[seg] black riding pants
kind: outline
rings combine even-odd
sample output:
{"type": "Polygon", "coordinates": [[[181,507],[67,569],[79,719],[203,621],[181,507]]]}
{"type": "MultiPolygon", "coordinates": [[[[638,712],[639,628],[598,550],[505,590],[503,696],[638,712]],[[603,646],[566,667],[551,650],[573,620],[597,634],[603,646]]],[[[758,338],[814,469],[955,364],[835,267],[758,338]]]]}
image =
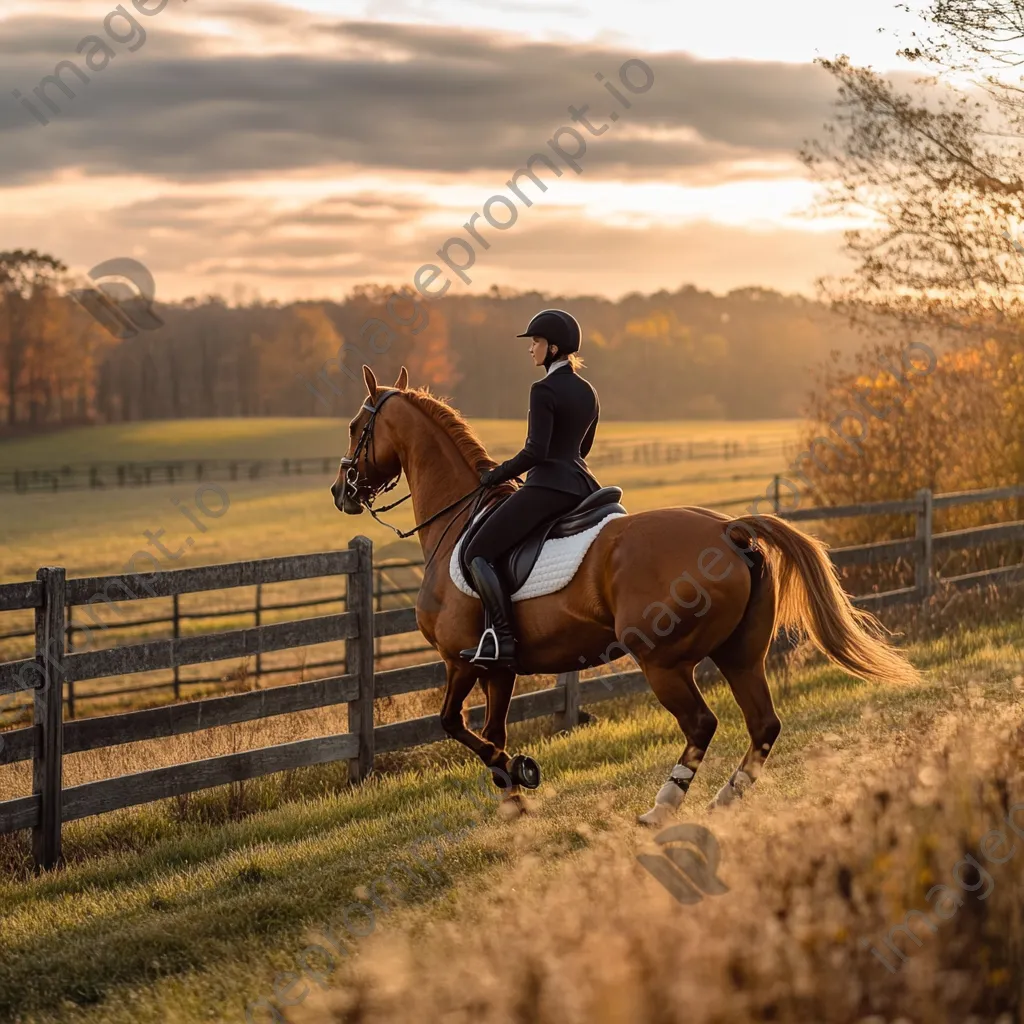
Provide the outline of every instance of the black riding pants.
{"type": "Polygon", "coordinates": [[[507,498],[475,535],[466,550],[466,563],[470,564],[475,557],[483,557],[493,565],[499,556],[528,535],[539,525],[569,511],[577,506],[582,498],[572,494],[545,487],[531,485],[522,487],[507,498]]]}

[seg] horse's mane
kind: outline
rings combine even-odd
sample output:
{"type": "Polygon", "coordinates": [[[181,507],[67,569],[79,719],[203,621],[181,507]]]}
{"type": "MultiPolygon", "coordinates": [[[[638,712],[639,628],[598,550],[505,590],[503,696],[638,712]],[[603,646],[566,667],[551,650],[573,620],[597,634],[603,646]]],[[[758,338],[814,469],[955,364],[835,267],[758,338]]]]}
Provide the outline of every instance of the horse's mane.
{"type": "MultiPolygon", "coordinates": [[[[430,393],[426,386],[413,389],[407,389],[401,393],[411,401],[446,432],[469,465],[478,473],[496,466],[496,461],[489,456],[483,444],[470,425],[459,412],[442,399],[430,393]]],[[[499,485],[504,488],[512,485],[499,485]]]]}

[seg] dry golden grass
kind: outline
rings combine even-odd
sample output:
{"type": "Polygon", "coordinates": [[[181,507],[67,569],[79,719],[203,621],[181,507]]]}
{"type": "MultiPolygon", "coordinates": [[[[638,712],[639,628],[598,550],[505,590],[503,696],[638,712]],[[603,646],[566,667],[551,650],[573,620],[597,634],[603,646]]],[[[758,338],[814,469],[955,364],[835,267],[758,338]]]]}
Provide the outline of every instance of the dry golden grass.
{"type": "MultiPolygon", "coordinates": [[[[779,957],[804,957],[793,923],[773,924],[772,910],[783,904],[831,908],[830,872],[841,852],[858,878],[870,879],[865,860],[871,851],[832,820],[836,807],[858,807],[858,780],[877,772],[897,797],[907,793],[909,775],[891,772],[941,718],[1019,718],[1022,632],[1018,618],[911,648],[925,678],[913,686],[867,685],[835,670],[807,664],[775,691],[784,731],[766,772],[739,813],[706,817],[700,809],[736,765],[748,741],[742,717],[724,686],[706,690],[721,726],[679,819],[706,823],[719,835],[725,857],[720,873],[733,892],[697,907],[679,907],[632,866],[632,851],[652,837],[633,823],[681,751],[679,727],[648,695],[597,706],[597,724],[555,736],[551,719],[512,726],[509,749],[534,753],[546,774],[531,816],[514,822],[475,806],[472,795],[481,766],[452,742],[382,757],[379,775],[364,786],[346,787],[344,764],[319,766],[73,823],[65,828],[65,868],[35,879],[28,866],[25,836],[0,844],[0,1019],[37,1024],[152,1024],[246,1020],[246,1007],[263,1001],[254,1021],[298,1019],[273,996],[318,928],[331,927],[359,966],[326,982],[348,1001],[378,958],[392,956],[374,940],[389,935],[413,949],[432,942],[415,967],[392,978],[424,1020],[462,1020],[465,1012],[434,1013],[456,989],[464,1001],[486,997],[480,1019],[544,1020],[529,994],[569,989],[591,975],[622,976],[626,999],[617,1019],[688,1020],[695,1015],[657,987],[674,977],[686,1002],[699,995],[704,1020],[731,995],[698,990],[692,980],[708,961],[706,985],[719,984],[725,969],[711,948],[781,928],[779,957]],[[347,909],[422,842],[430,842],[435,870],[388,904],[369,940],[344,935],[347,909]],[[661,921],[688,935],[672,974],[673,931],[658,932],[661,921]],[[633,949],[644,941],[663,958],[651,967],[633,949]],[[789,854],[811,867],[801,876],[784,863],[789,854]],[[768,859],[772,869],[746,881],[744,873],[768,859]],[[631,1003],[646,989],[656,994],[634,1011],[631,1003]],[[600,930],[608,920],[620,929],[618,937],[600,930]],[[816,843],[804,820],[823,830],[816,843]],[[522,1005],[501,1018],[514,995],[522,1005]]],[[[792,981],[792,970],[741,961],[765,1000],[792,981]]],[[[904,876],[893,874],[892,912],[915,905],[913,892],[898,906],[904,876]]],[[[384,1012],[365,1007],[344,1020],[380,1020],[384,1012]]],[[[915,823],[904,799],[894,825],[915,823]]],[[[584,1006],[594,993],[580,987],[577,1002],[584,1006]]]]}
{"type": "Polygon", "coordinates": [[[626,820],[602,834],[584,833],[591,848],[556,867],[532,853],[529,823],[519,831],[517,863],[487,892],[469,891],[439,919],[413,918],[402,931],[372,939],[330,992],[311,996],[297,1016],[302,1022],[360,1024],[442,1021],[452,1024],[723,1024],[807,1024],[962,1021],[1011,1023],[1021,1003],[1024,872],[1024,783],[1019,754],[1024,736],[1024,703],[989,709],[976,687],[959,713],[944,716],[905,750],[829,751],[829,733],[808,760],[809,784],[799,804],[762,798],[754,805],[697,817],[718,839],[723,854],[719,874],[730,892],[682,907],[637,864],[626,820]],[[932,911],[933,931],[918,914],[909,919],[920,941],[892,930],[912,910],[932,911]],[[871,950],[879,949],[898,969],[888,969],[871,950]],[[1001,829],[1006,840],[982,839],[991,829],[1001,829]],[[949,886],[944,894],[925,895],[936,885],[949,886]],[[891,933],[903,959],[885,944],[891,933]],[[1005,821],[1014,806],[1016,833],[1005,821]]]}

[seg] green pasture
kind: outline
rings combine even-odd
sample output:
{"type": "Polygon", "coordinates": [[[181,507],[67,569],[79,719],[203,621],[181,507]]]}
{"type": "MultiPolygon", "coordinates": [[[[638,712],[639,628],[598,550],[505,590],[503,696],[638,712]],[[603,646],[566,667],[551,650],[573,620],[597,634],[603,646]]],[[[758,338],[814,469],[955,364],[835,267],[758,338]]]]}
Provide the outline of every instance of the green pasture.
{"type": "MultiPolygon", "coordinates": [[[[220,459],[259,459],[340,457],[347,442],[347,419],[313,418],[227,418],[121,423],[74,429],[0,442],[0,471],[35,467],[50,468],[68,464],[87,464],[91,462],[220,459]]],[[[682,421],[601,422],[597,438],[598,444],[661,440],[668,442],[794,438],[799,420],[736,421],[686,420],[682,421]]],[[[525,420],[473,420],[474,428],[486,445],[499,449],[519,448],[525,436],[525,420]]]]}
{"type": "MultiPolygon", "coordinates": [[[[334,474],[314,474],[222,483],[229,495],[229,508],[217,518],[198,517],[208,529],[199,533],[179,509],[182,505],[195,511],[195,482],[60,492],[0,493],[0,582],[31,578],[41,565],[63,565],[71,576],[120,572],[137,549],[148,549],[165,561],[164,567],[183,567],[344,547],[357,533],[369,536],[379,548],[395,535],[366,516],[345,517],[335,510],[328,490],[334,474]],[[172,563],[144,533],[149,530],[174,555],[193,538],[172,563]]],[[[316,419],[220,419],[111,425],[0,443],[0,468],[123,459],[207,459],[341,455],[345,435],[343,423],[316,419]]],[[[785,471],[785,460],[776,453],[719,460],[703,459],[653,465],[630,463],[594,467],[600,482],[624,486],[626,507],[632,511],[681,504],[710,504],[765,493],[775,472],[785,471]]],[[[797,421],[739,422],[683,421],[667,423],[602,423],[598,438],[604,443],[682,442],[693,440],[795,439],[797,421]]],[[[473,424],[488,447],[512,453],[525,439],[525,421],[480,421],[473,424]]],[[[408,502],[385,518],[403,531],[413,526],[408,502]]],[[[403,480],[391,498],[406,493],[403,480]]]]}

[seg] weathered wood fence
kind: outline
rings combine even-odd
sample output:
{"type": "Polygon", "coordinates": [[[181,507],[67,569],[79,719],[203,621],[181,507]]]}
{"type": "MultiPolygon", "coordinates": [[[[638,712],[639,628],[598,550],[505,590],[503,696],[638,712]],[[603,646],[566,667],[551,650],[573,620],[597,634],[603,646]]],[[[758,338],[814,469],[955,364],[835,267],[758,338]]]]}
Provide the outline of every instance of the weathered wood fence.
{"type": "MultiPolygon", "coordinates": [[[[436,688],[446,680],[441,662],[377,671],[374,659],[374,639],[416,631],[415,608],[374,612],[372,544],[359,536],[343,551],[159,572],[141,578],[132,576],[66,579],[63,568],[40,568],[36,580],[0,586],[0,610],[34,609],[36,657],[0,664],[0,700],[21,690],[33,692],[33,725],[0,733],[0,764],[32,761],[32,795],[0,802],[0,833],[31,828],[35,864],[48,869],[60,861],[62,823],[189,792],[300,767],[347,760],[352,781],[359,782],[371,771],[376,753],[409,748],[446,738],[436,715],[384,725],[374,724],[374,699],[436,688]],[[342,613],[181,638],[175,637],[91,652],[67,652],[65,608],[84,604],[111,585],[133,584],[141,599],[346,574],[348,608],[342,613]],[[345,642],[345,674],[272,688],[75,721],[63,721],[63,693],[73,681],[211,662],[341,639],[345,642]],[[165,737],[347,703],[349,731],[160,768],[65,788],[62,783],[63,755],[165,737]]],[[[925,490],[909,501],[871,503],[843,508],[781,511],[786,519],[809,520],[844,516],[914,514],[918,527],[914,538],[835,549],[832,553],[836,565],[867,565],[904,557],[915,560],[915,586],[853,598],[859,604],[878,607],[927,597],[938,585],[959,588],[1024,579],[1024,564],[938,580],[932,565],[936,552],[1024,540],[1024,520],[934,535],[931,520],[935,508],[1024,497],[1024,486],[938,497],[925,490]]],[[[511,723],[551,715],[563,729],[580,723],[580,706],[643,691],[647,685],[640,671],[629,671],[582,681],[577,671],[558,676],[557,686],[513,698],[509,718],[511,723]]],[[[479,729],[484,709],[470,710],[469,721],[479,729]]]]}
{"type": "MultiPolygon", "coordinates": [[[[100,622],[95,609],[87,608],[85,616],[70,603],[65,610],[64,624],[67,652],[74,652],[79,636],[87,637],[95,631],[120,633],[145,627],[164,626],[173,638],[180,638],[190,622],[198,620],[252,619],[255,626],[261,625],[268,614],[309,609],[308,615],[321,615],[325,606],[345,606],[347,591],[343,586],[334,594],[310,600],[267,602],[262,584],[256,584],[252,602],[224,610],[214,608],[182,609],[178,594],[172,594],[169,614],[146,613],[136,618],[121,618],[111,622],[100,622]]],[[[172,678],[166,682],[152,682],[79,694],[74,680],[68,682],[65,691],[66,715],[73,719],[77,717],[78,703],[160,690],[169,691],[174,700],[180,700],[188,687],[206,686],[224,681],[221,675],[181,678],[179,665],[174,665],[172,678]]],[[[375,611],[383,611],[399,602],[406,605],[414,602],[419,586],[403,586],[397,577],[422,568],[422,560],[390,558],[384,565],[375,564],[373,568],[373,590],[375,611]]],[[[405,645],[384,650],[377,637],[377,659],[387,661],[433,650],[420,636],[405,645]]],[[[258,651],[248,675],[259,686],[265,677],[296,672],[294,666],[268,666],[258,651]]],[[[330,668],[343,669],[344,659],[329,658],[325,660],[306,662],[302,669],[310,672],[330,668]]],[[[0,641],[35,637],[34,630],[20,629],[0,632],[0,641]]],[[[106,605],[117,603],[111,599],[103,599],[106,605]]]]}
{"type": "MultiPolygon", "coordinates": [[[[153,486],[187,482],[257,480],[276,477],[335,474],[338,466],[338,455],[279,458],[244,458],[136,461],[101,461],[0,470],[0,492],[18,493],[153,486]]],[[[741,457],[784,454],[784,443],[781,439],[752,437],[744,441],[711,439],[681,442],[624,442],[599,444],[588,457],[588,463],[594,467],[630,464],[659,465],[698,460],[728,460],[741,457]]],[[[499,446],[491,453],[499,458],[514,455],[514,450],[503,451],[499,446]]]]}
{"type": "MultiPolygon", "coordinates": [[[[173,638],[91,652],[65,653],[63,616],[66,606],[82,604],[116,579],[132,584],[133,576],[66,579],[63,568],[40,568],[35,581],[0,586],[0,610],[31,608],[36,612],[36,658],[0,664],[0,695],[34,690],[33,725],[1,733],[0,764],[32,761],[32,795],[0,802],[0,833],[31,828],[35,863],[47,869],[60,861],[62,823],[197,790],[300,767],[341,760],[348,761],[351,781],[359,782],[371,771],[375,753],[407,748],[444,739],[439,717],[431,716],[376,727],[373,714],[374,699],[436,688],[446,681],[442,662],[375,672],[373,638],[416,631],[414,607],[375,613],[372,604],[372,544],[357,536],[345,551],[160,572],[145,577],[148,597],[342,574],[348,576],[348,609],[345,613],[184,638],[173,638]],[[63,721],[62,689],[71,681],[213,661],[335,640],[346,641],[345,674],[273,688],[76,721],[63,721]],[[171,736],[346,703],[350,731],[146,771],[66,788],[62,784],[62,758],[68,754],[171,736]]],[[[565,728],[578,723],[581,704],[641,690],[646,684],[639,671],[618,675],[612,685],[603,679],[581,683],[577,672],[559,679],[559,686],[513,698],[509,720],[514,722],[553,714],[565,728]]],[[[483,724],[483,708],[473,708],[468,716],[477,729],[483,724]]]]}
{"type": "Polygon", "coordinates": [[[994,544],[1010,544],[1024,542],[1024,519],[938,533],[933,530],[935,512],[960,506],[1016,501],[1024,498],[1024,485],[935,495],[930,490],[922,489],[911,499],[864,503],[842,506],[787,510],[776,503],[781,517],[795,523],[866,516],[914,516],[915,537],[831,549],[830,556],[837,568],[876,565],[905,560],[914,565],[914,585],[894,590],[854,596],[855,603],[872,609],[925,600],[940,586],[947,590],[1024,581],[1024,565],[1017,564],[952,576],[938,576],[935,567],[936,557],[955,551],[976,551],[994,544]]]}

